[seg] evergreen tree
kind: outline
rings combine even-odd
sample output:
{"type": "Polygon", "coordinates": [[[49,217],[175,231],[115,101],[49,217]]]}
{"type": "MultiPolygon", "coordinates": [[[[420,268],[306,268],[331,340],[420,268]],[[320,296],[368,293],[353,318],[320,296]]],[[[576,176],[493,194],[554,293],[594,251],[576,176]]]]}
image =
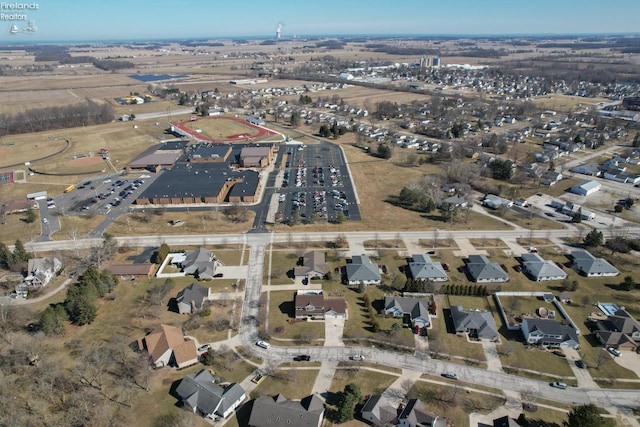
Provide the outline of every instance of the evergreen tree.
{"type": "Polygon", "coordinates": [[[598,229],[594,229],[588,233],[585,237],[584,239],[584,243],[585,247],[595,247],[600,246],[604,243],[604,239],[603,234],[602,232],[597,230],[598,229]]]}
{"type": "Polygon", "coordinates": [[[611,427],[615,426],[615,422],[613,420],[602,418],[597,407],[592,404],[574,406],[569,413],[567,421],[564,422],[564,427],[611,427]]]}
{"type": "Polygon", "coordinates": [[[23,262],[27,261],[30,257],[25,248],[21,240],[19,239],[18,239],[15,241],[13,254],[15,263],[16,262],[23,262]]]}
{"type": "Polygon", "coordinates": [[[377,148],[377,156],[384,159],[389,159],[391,158],[392,154],[391,150],[389,146],[385,144],[379,144],[377,148]]]}

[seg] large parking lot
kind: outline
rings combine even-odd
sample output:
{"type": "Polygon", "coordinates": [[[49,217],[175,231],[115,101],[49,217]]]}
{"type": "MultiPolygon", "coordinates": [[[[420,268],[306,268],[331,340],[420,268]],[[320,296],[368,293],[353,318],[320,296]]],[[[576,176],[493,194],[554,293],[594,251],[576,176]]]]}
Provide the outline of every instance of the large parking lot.
{"type": "Polygon", "coordinates": [[[360,215],[350,177],[341,151],[337,145],[326,143],[319,144],[282,147],[281,168],[276,179],[275,184],[279,193],[279,211],[284,222],[288,222],[296,210],[303,221],[312,219],[334,221],[339,212],[343,213],[345,217],[351,220],[360,220],[360,215]]]}

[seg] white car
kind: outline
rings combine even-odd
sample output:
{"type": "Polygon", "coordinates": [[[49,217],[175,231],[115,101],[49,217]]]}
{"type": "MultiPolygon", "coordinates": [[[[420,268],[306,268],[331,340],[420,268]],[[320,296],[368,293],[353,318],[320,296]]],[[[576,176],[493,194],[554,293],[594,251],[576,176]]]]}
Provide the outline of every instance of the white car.
{"type": "Polygon", "coordinates": [[[351,356],[350,355],[350,359],[354,361],[364,361],[365,359],[365,357],[361,354],[355,354],[351,356]]]}
{"type": "Polygon", "coordinates": [[[269,349],[270,348],[270,344],[264,341],[261,340],[256,342],[256,345],[265,349],[269,349]]]}
{"type": "Polygon", "coordinates": [[[47,222],[48,224],[48,219],[47,218],[43,218],[42,221],[42,222],[46,224],[47,222]]]}
{"type": "Polygon", "coordinates": [[[619,357],[623,354],[620,351],[612,347],[607,348],[608,352],[617,357],[619,357]]]}

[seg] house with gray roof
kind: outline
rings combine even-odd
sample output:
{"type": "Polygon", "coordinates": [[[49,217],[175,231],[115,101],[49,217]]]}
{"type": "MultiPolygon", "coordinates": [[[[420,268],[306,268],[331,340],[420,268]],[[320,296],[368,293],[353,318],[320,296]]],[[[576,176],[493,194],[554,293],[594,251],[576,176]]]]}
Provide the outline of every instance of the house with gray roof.
{"type": "Polygon", "coordinates": [[[207,418],[215,419],[217,417],[228,418],[239,405],[245,400],[246,396],[245,392],[239,384],[235,383],[224,386],[216,385],[213,375],[207,370],[204,369],[194,374],[187,375],[180,383],[176,389],[176,392],[182,401],[185,407],[190,409],[194,413],[198,412],[207,418]]]}
{"type": "Polygon", "coordinates": [[[447,419],[427,410],[423,402],[417,399],[410,399],[402,410],[398,418],[398,426],[405,427],[444,427],[449,424],[447,419]]]}
{"type": "Polygon", "coordinates": [[[302,266],[296,267],[293,274],[297,277],[304,277],[309,279],[316,278],[323,278],[329,271],[329,266],[326,262],[325,257],[325,253],[321,251],[312,251],[304,254],[302,261],[302,266]]]}
{"type": "Polygon", "coordinates": [[[429,305],[427,300],[418,298],[400,297],[395,297],[387,296],[384,300],[384,310],[386,315],[403,318],[407,316],[413,327],[418,326],[421,328],[429,327],[430,323],[430,317],[428,309],[429,305]]]}
{"type": "Polygon", "coordinates": [[[466,268],[473,281],[477,283],[506,282],[510,279],[505,271],[498,263],[492,262],[484,255],[469,255],[466,261],[466,268]]]}
{"type": "Polygon", "coordinates": [[[571,172],[587,175],[596,176],[600,176],[601,172],[598,164],[594,162],[590,162],[585,164],[576,166],[571,169],[571,172]]]}
{"type": "Polygon", "coordinates": [[[579,348],[579,340],[575,328],[567,326],[553,320],[545,319],[522,318],[521,328],[524,338],[527,343],[540,345],[552,348],[567,347],[575,349],[579,348]]]}
{"type": "Polygon", "coordinates": [[[186,274],[193,275],[205,280],[213,278],[217,265],[217,261],[214,261],[212,252],[207,249],[202,247],[200,248],[186,252],[181,264],[182,271],[186,274]]]}
{"type": "Polygon", "coordinates": [[[543,259],[538,253],[525,253],[520,256],[520,261],[524,272],[537,282],[541,281],[560,280],[566,279],[567,275],[555,262],[543,259]]]}
{"type": "Polygon", "coordinates": [[[262,396],[254,400],[248,423],[248,427],[274,427],[278,426],[297,427],[319,427],[322,423],[325,409],[324,404],[321,398],[314,394],[306,397],[299,401],[289,400],[281,394],[273,396],[262,396]]]}
{"type": "Polygon", "coordinates": [[[441,204],[443,205],[445,204],[454,206],[460,208],[464,208],[466,207],[468,203],[467,199],[463,196],[458,195],[454,195],[446,198],[442,200],[441,204]]]}
{"type": "Polygon", "coordinates": [[[196,281],[179,292],[176,298],[179,314],[192,314],[201,312],[203,310],[205,301],[209,300],[210,294],[210,288],[201,286],[196,281]]]}
{"type": "Polygon", "coordinates": [[[608,316],[606,320],[598,320],[596,323],[598,329],[596,335],[600,342],[606,347],[612,347],[618,349],[637,351],[640,346],[640,323],[635,319],[624,309],[619,309],[612,316],[608,316]]]}
{"type": "Polygon", "coordinates": [[[453,322],[456,333],[468,334],[468,337],[492,340],[498,339],[498,329],[491,313],[483,310],[465,310],[459,305],[450,307],[453,322]]]}
{"type": "Polygon", "coordinates": [[[610,264],[609,262],[602,258],[597,258],[587,251],[582,249],[571,251],[571,256],[573,260],[573,265],[576,269],[579,272],[583,275],[589,277],[610,277],[619,275],[619,270],[610,264]]]}
{"type": "Polygon", "coordinates": [[[363,284],[367,285],[376,284],[374,285],[380,284],[381,278],[378,265],[371,262],[369,256],[365,254],[361,255],[353,256],[351,263],[346,263],[346,271],[347,281],[349,285],[354,285],[363,284]]]}
{"type": "Polygon", "coordinates": [[[509,208],[513,205],[513,201],[491,194],[487,194],[482,202],[483,206],[489,207],[493,209],[498,209],[502,207],[506,207],[509,208]]]}
{"type": "Polygon", "coordinates": [[[433,262],[428,254],[414,254],[408,265],[411,276],[414,280],[429,280],[435,282],[447,281],[448,277],[440,262],[433,262]]]}
{"type": "Polygon", "coordinates": [[[361,410],[361,415],[363,419],[375,426],[393,426],[397,425],[397,420],[398,412],[397,408],[393,406],[391,401],[385,395],[371,395],[364,404],[361,410]]]}

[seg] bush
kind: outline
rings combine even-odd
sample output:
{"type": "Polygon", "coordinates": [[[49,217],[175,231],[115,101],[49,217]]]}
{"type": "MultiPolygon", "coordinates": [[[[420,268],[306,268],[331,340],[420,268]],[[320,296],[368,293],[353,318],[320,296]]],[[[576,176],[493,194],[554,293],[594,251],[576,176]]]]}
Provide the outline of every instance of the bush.
{"type": "Polygon", "coordinates": [[[198,314],[198,316],[202,317],[206,317],[211,315],[211,311],[210,309],[206,309],[198,314]]]}

